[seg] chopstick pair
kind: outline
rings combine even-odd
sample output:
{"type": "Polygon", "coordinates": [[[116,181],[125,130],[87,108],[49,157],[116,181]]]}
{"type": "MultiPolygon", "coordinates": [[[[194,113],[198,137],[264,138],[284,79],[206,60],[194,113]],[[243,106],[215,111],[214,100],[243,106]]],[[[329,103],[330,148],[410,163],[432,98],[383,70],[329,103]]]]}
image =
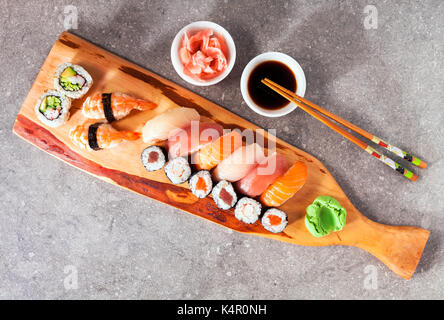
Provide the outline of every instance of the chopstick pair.
{"type": "Polygon", "coordinates": [[[357,145],[407,178],[413,181],[417,180],[418,176],[391,159],[378,152],[366,143],[343,129],[333,122],[328,119],[328,117],[357,133],[404,159],[421,168],[427,168],[427,163],[395,146],[388,143],[374,135],[362,129],[334,114],[313,103],[289,90],[266,78],[261,81],[267,86],[288,100],[294,103],[306,112],[357,145]],[[316,109],[319,113],[315,112],[316,109]]]}

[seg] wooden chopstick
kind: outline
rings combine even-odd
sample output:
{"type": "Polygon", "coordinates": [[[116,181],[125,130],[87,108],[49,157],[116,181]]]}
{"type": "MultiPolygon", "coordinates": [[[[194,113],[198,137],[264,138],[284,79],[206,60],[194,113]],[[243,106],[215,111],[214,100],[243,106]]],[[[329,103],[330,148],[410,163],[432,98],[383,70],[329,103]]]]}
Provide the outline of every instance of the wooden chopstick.
{"type": "Polygon", "coordinates": [[[340,123],[358,133],[365,132],[366,135],[362,134],[365,137],[370,136],[371,134],[362,129],[316,105],[301,97],[296,95],[296,94],[266,78],[261,81],[267,86],[288,100],[294,103],[306,112],[329,127],[342,135],[363,149],[367,152],[383,162],[407,178],[413,181],[417,180],[418,176],[410,171],[404,168],[390,158],[383,155],[374,149],[366,143],[343,129],[327,118],[331,116],[332,119],[340,123]],[[314,111],[322,112],[325,116],[314,111]],[[316,107],[311,107],[312,104],[316,107]]]}
{"type": "Polygon", "coordinates": [[[427,163],[395,146],[390,144],[386,142],[382,139],[349,122],[346,120],[326,110],[312,102],[302,97],[297,95],[291,91],[266,78],[265,81],[271,84],[285,92],[295,98],[321,113],[368,139],[382,147],[390,151],[400,157],[421,168],[427,168],[427,163]]]}

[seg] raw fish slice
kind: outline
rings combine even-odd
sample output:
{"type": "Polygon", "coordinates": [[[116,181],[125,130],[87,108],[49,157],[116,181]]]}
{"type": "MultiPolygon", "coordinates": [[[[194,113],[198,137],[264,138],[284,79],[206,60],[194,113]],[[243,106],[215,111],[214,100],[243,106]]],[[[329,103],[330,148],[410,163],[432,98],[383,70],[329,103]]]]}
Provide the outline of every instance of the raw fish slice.
{"type": "Polygon", "coordinates": [[[223,160],[227,158],[237,149],[242,146],[242,135],[236,130],[224,135],[215,141],[207,145],[206,145],[195,154],[193,163],[195,163],[198,170],[209,170],[216,166],[223,160]]]}
{"type": "MultiPolygon", "coordinates": [[[[96,132],[96,140],[99,148],[103,149],[107,149],[115,147],[119,144],[126,140],[129,141],[136,140],[140,138],[140,133],[136,132],[128,131],[118,131],[114,129],[111,125],[105,123],[99,125],[96,132]]],[[[73,143],[79,147],[85,150],[91,151],[92,149],[89,143],[89,125],[82,124],[84,125],[78,125],[70,129],[69,136],[73,143]]]]}
{"type": "Polygon", "coordinates": [[[191,108],[180,107],[178,108],[171,109],[165,112],[146,122],[142,132],[143,136],[143,141],[146,143],[154,143],[158,141],[166,140],[171,132],[176,129],[185,127],[189,125],[193,121],[198,121],[200,118],[200,116],[196,110],[191,108]]]}
{"type": "Polygon", "coordinates": [[[307,169],[304,163],[299,161],[294,164],[285,174],[280,177],[267,188],[265,192],[261,194],[260,200],[264,205],[277,207],[283,204],[289,199],[298,191],[302,188],[305,183],[307,175],[307,169]]]}
{"type": "Polygon", "coordinates": [[[263,148],[259,145],[255,143],[249,145],[241,147],[234,151],[228,158],[224,160],[218,165],[214,171],[215,178],[218,180],[226,180],[232,182],[240,180],[244,177],[261,162],[265,159],[263,148]]]}
{"type": "MultiPolygon", "coordinates": [[[[156,108],[157,104],[147,100],[137,99],[122,93],[111,93],[111,107],[113,116],[117,120],[124,118],[126,116],[134,109],[142,111],[156,108]]],[[[88,97],[83,104],[82,108],[82,112],[85,117],[91,119],[106,120],[103,102],[102,93],[98,93],[88,97]]]]}
{"type": "Polygon", "coordinates": [[[207,123],[196,121],[192,121],[190,125],[182,129],[177,129],[170,133],[168,140],[168,149],[171,157],[185,156],[198,150],[205,145],[217,139],[222,136],[223,128],[222,126],[216,123],[207,123]]]}
{"type": "Polygon", "coordinates": [[[248,196],[253,197],[257,196],[264,192],[270,184],[274,182],[277,178],[283,175],[287,170],[289,166],[286,158],[280,154],[274,153],[266,158],[255,168],[246,175],[246,176],[236,183],[237,187],[239,191],[248,196]]]}

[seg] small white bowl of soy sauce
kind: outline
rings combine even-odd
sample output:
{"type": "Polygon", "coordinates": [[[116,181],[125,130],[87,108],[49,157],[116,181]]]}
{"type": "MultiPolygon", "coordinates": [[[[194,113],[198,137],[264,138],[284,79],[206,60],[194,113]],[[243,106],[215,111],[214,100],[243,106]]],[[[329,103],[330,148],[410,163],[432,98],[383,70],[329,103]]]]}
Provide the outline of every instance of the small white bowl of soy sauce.
{"type": "Polygon", "coordinates": [[[247,64],[242,73],[240,85],[243,98],[250,108],[259,114],[269,117],[278,117],[283,116],[291,112],[297,108],[295,104],[290,102],[268,87],[261,82],[262,79],[267,78],[288,89],[302,97],[304,96],[306,89],[306,79],[303,70],[297,61],[288,55],[278,52],[266,52],[255,57],[247,64]]]}

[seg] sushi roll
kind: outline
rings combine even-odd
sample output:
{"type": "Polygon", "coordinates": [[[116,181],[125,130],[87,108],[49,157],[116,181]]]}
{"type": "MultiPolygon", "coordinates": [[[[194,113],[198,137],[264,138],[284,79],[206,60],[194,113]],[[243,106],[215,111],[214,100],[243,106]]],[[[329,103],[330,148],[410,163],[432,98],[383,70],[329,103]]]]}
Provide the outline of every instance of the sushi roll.
{"type": "Polygon", "coordinates": [[[222,179],[213,189],[212,194],[213,200],[214,200],[216,204],[220,209],[227,210],[231,208],[236,204],[237,200],[237,195],[231,183],[227,181],[223,180],[222,179]]]}
{"type": "Polygon", "coordinates": [[[252,224],[256,222],[260,216],[262,207],[260,203],[252,198],[244,197],[240,199],[236,205],[235,212],[235,217],[239,220],[248,224],[252,224]]]}
{"type": "Polygon", "coordinates": [[[77,99],[83,97],[89,90],[93,83],[92,77],[90,75],[83,67],[69,63],[62,63],[57,69],[56,74],[54,80],[54,85],[57,90],[65,95],[70,98],[77,99]]]}
{"type": "Polygon", "coordinates": [[[166,158],[166,153],[161,147],[155,146],[150,146],[143,150],[142,154],[141,155],[141,160],[146,170],[149,172],[155,171],[161,169],[165,165],[167,157],[166,158]]]}
{"type": "Polygon", "coordinates": [[[35,106],[35,112],[39,120],[45,124],[51,127],[57,127],[61,125],[66,122],[69,117],[69,111],[71,104],[71,100],[64,95],[56,91],[52,90],[48,90],[42,95],[38,101],[35,106]]]}
{"type": "Polygon", "coordinates": [[[205,170],[201,170],[192,175],[189,181],[190,188],[192,192],[196,197],[201,198],[205,198],[212,190],[213,185],[211,176],[210,172],[205,170]]]}
{"type": "Polygon", "coordinates": [[[283,231],[287,225],[288,223],[287,216],[285,212],[281,210],[275,208],[271,208],[266,211],[263,216],[261,220],[261,222],[264,228],[269,231],[273,233],[279,233],[283,231]]]}
{"type": "Polygon", "coordinates": [[[170,181],[174,184],[179,184],[183,183],[187,181],[191,174],[191,168],[187,159],[183,157],[178,157],[171,160],[165,165],[164,170],[166,175],[170,181]]]}

